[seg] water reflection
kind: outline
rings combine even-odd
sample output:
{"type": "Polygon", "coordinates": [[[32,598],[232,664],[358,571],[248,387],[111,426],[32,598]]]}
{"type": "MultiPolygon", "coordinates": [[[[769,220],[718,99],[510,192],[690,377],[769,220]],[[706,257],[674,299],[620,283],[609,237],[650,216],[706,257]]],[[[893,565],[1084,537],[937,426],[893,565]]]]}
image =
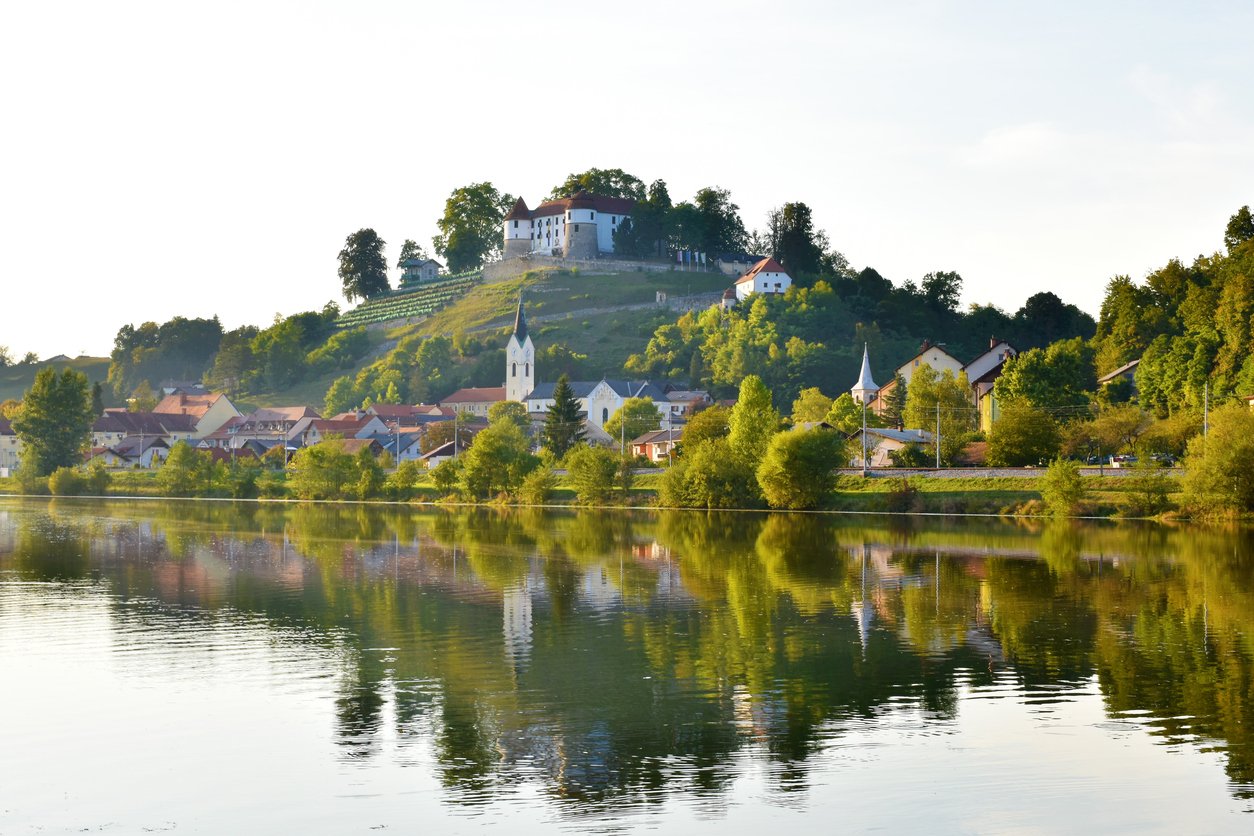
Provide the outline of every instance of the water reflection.
{"type": "Polygon", "coordinates": [[[782,797],[811,786],[818,757],[876,724],[909,723],[910,735],[946,734],[961,713],[962,697],[1022,700],[1039,712],[1099,690],[1109,721],[1145,729],[1164,744],[1222,750],[1233,796],[1254,796],[1251,729],[1254,725],[1254,590],[1250,537],[1243,531],[985,521],[906,523],[894,520],[777,515],[555,513],[266,504],[13,502],[0,506],[0,572],[24,582],[89,582],[107,591],[118,646],[154,630],[168,643],[195,642],[229,616],[296,646],[324,653],[331,664],[333,719],[342,760],[366,764],[430,744],[440,780],[455,800],[477,805],[539,778],[553,800],[578,802],[581,813],[600,804],[651,806],[678,792],[724,803],[746,755],[764,764],[768,791],[782,797]]]}

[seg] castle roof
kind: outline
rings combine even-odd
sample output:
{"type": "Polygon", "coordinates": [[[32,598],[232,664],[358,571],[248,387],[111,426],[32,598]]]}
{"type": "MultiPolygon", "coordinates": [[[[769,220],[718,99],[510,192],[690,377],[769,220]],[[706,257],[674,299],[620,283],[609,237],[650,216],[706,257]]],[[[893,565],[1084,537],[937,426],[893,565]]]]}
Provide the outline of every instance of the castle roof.
{"type": "Polygon", "coordinates": [[[635,203],[633,199],[591,195],[582,190],[573,197],[543,202],[533,210],[524,214],[517,214],[520,204],[525,212],[526,207],[520,198],[506,220],[521,218],[534,218],[564,214],[568,208],[589,208],[599,212],[615,215],[630,215],[635,203]]]}
{"type": "Polygon", "coordinates": [[[516,201],[513,207],[503,220],[528,219],[531,217],[531,213],[521,195],[516,201]]]}
{"type": "Polygon", "coordinates": [[[520,344],[524,343],[527,339],[527,324],[524,311],[521,292],[518,301],[514,326],[513,334],[520,344]]]}
{"type": "Polygon", "coordinates": [[[752,281],[758,274],[763,272],[772,273],[787,273],[780,263],[773,258],[767,257],[758,262],[744,275],[734,283],[739,284],[748,281],[752,281]]]}

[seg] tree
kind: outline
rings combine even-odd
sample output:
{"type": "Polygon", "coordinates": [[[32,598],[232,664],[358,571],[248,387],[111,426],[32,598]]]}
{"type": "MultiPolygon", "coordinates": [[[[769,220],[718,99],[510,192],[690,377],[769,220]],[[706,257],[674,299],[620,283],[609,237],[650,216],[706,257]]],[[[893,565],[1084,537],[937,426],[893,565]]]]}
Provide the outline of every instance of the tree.
{"type": "Polygon", "coordinates": [[[475,436],[472,446],[461,458],[461,484],[464,492],[471,498],[491,497],[498,493],[512,493],[518,489],[526,475],[539,465],[539,459],[530,453],[530,441],[515,422],[506,417],[491,424],[475,436]]]}
{"type": "Polygon", "coordinates": [[[960,373],[956,379],[949,369],[938,375],[926,362],[914,370],[908,390],[903,419],[907,428],[935,431],[938,415],[940,426],[940,457],[943,464],[950,464],[975,431],[977,414],[971,401],[970,390],[965,373],[960,373]]]}
{"type": "Polygon", "coordinates": [[[0,368],[4,368],[13,365],[13,356],[8,346],[0,345],[0,368]]]}
{"type": "Polygon", "coordinates": [[[664,256],[669,245],[673,225],[672,213],[673,209],[667,186],[664,180],[656,180],[650,185],[647,198],[637,202],[628,221],[621,224],[615,238],[615,250],[626,256],[639,258],[664,256]]]}
{"type": "Polygon", "coordinates": [[[680,441],[682,451],[693,448],[703,442],[726,438],[729,432],[729,421],[731,410],[726,406],[713,405],[697,413],[691,417],[683,429],[680,441]]]}
{"type": "Polygon", "coordinates": [[[962,278],[957,272],[937,271],[925,275],[921,283],[921,289],[926,302],[935,312],[952,314],[957,311],[962,285],[962,278]]]}
{"type": "Polygon", "coordinates": [[[194,449],[185,441],[179,441],[171,449],[169,455],[158,470],[157,479],[163,496],[188,497],[205,494],[212,479],[213,464],[207,453],[203,453],[194,449]]]}
{"type": "Polygon", "coordinates": [[[626,443],[649,431],[656,430],[660,427],[661,416],[654,402],[648,398],[626,398],[621,408],[614,412],[604,426],[605,432],[612,438],[621,439],[626,443]]]}
{"type": "Polygon", "coordinates": [[[23,464],[29,457],[32,474],[47,475],[58,468],[78,465],[81,461],[81,453],[88,441],[94,416],[91,410],[88,378],[83,374],[67,367],[59,376],[50,366],[37,372],[31,387],[24,395],[22,410],[12,421],[12,428],[23,443],[23,464]]]}
{"type": "Polygon", "coordinates": [[[404,239],[396,265],[398,269],[402,268],[406,261],[410,259],[415,259],[420,261],[427,260],[428,256],[422,246],[412,239],[404,239]]]}
{"type": "Polygon", "coordinates": [[[358,298],[370,299],[385,293],[390,289],[387,276],[387,264],[383,252],[385,243],[372,228],[363,228],[347,237],[344,248],[340,252],[338,274],[341,279],[344,297],[350,302],[358,298]]]}
{"type": "Polygon", "coordinates": [[[1048,413],[1025,403],[1011,403],[1004,407],[999,418],[988,433],[988,464],[997,467],[1013,467],[1037,465],[1057,457],[1061,441],[1058,425],[1048,413]]]}
{"type": "Polygon", "coordinates": [[[1254,413],[1243,404],[1229,404],[1211,413],[1208,435],[1195,437],[1190,441],[1184,463],[1185,471],[1183,504],[1199,516],[1213,516],[1254,511],[1254,413]]]}
{"type": "Polygon", "coordinates": [[[329,387],[324,400],[324,415],[335,415],[354,409],[360,404],[361,400],[353,384],[353,379],[346,375],[335,379],[329,387]]]}
{"type": "Polygon", "coordinates": [[[780,430],[781,417],[774,407],[771,392],[755,374],[745,377],[740,386],[738,399],[730,413],[728,442],[731,452],[752,471],[758,466],[774,434],[780,430]]]}
{"type": "Polygon", "coordinates": [[[599,169],[594,167],[584,172],[571,174],[559,185],[552,190],[546,200],[557,200],[569,197],[581,189],[597,196],[624,198],[639,201],[645,200],[645,188],[642,180],[620,169],[599,169]]]}
{"type": "Polygon", "coordinates": [[[127,410],[131,412],[151,412],[159,402],[156,393],[147,380],[141,380],[140,384],[132,391],[127,401],[127,410]]]}
{"type": "Polygon", "coordinates": [[[893,427],[903,427],[904,414],[906,402],[908,397],[908,386],[906,380],[898,373],[894,373],[894,385],[885,397],[883,409],[880,417],[886,426],[893,427]]]}
{"type": "Polygon", "coordinates": [[[748,236],[738,212],[739,207],[731,201],[730,192],[726,189],[706,187],[698,191],[691,204],[680,205],[691,208],[691,218],[679,244],[694,250],[711,254],[742,251],[747,245],[748,236]]]}
{"type": "Polygon", "coordinates": [[[101,383],[99,381],[92,383],[91,394],[91,408],[93,415],[98,417],[103,415],[104,411],[103,392],[103,388],[101,383]]]}
{"type": "Polygon", "coordinates": [[[39,362],[39,357],[34,351],[29,351],[24,354],[20,363],[22,365],[33,365],[39,362]]]}
{"type": "Polygon", "coordinates": [[[501,193],[489,182],[482,182],[455,189],[446,201],[444,215],[437,223],[440,233],[432,240],[436,253],[445,258],[450,272],[458,273],[481,266],[484,262],[498,258],[503,249],[502,221],[515,200],[513,196],[501,193]]]}
{"type": "Polygon", "coordinates": [[[734,455],[726,438],[710,441],[704,441],[686,449],[683,456],[664,472],[659,488],[659,500],[662,507],[713,508],[750,508],[759,506],[761,502],[755,471],[738,456],[734,455]]]}
{"type": "Polygon", "coordinates": [[[546,413],[542,436],[543,445],[558,461],[562,460],[570,449],[582,440],[584,433],[583,422],[578,401],[575,397],[566,374],[561,374],[554,390],[554,403],[546,413]]]}
{"type": "Polygon", "coordinates": [[[345,451],[342,439],[330,438],[316,444],[303,448],[296,452],[288,466],[289,474],[288,484],[296,497],[309,500],[335,500],[342,499],[354,492],[360,475],[353,456],[345,451]]]}
{"type": "Polygon", "coordinates": [[[525,433],[529,432],[531,425],[526,407],[523,403],[512,401],[502,401],[491,405],[488,414],[489,423],[494,423],[501,420],[507,420],[512,422],[525,433]]]}
{"type": "Polygon", "coordinates": [[[792,406],[791,417],[793,424],[824,421],[832,408],[833,401],[822,393],[818,387],[811,387],[801,390],[792,406]]]}
{"type": "Polygon", "coordinates": [[[768,217],[768,235],[773,255],[791,276],[797,277],[818,274],[823,256],[823,237],[814,230],[811,209],[804,202],[785,203],[782,207],[772,211],[768,217]]]}
{"type": "Polygon", "coordinates": [[[809,430],[795,430],[778,433],[773,437],[756,474],[760,488],[771,507],[794,510],[818,508],[828,498],[835,485],[835,468],[844,464],[847,459],[844,437],[837,431],[817,427],[809,430]]]}
{"type": "Polygon", "coordinates": [[[619,455],[608,449],[580,444],[573,448],[567,456],[565,462],[571,484],[575,491],[577,500],[583,504],[594,504],[603,503],[608,497],[613,488],[615,477],[619,467],[619,455]]]}
{"type": "Polygon", "coordinates": [[[1046,409],[1086,408],[1090,400],[1088,395],[1096,386],[1093,348],[1080,337],[1054,343],[1045,349],[1031,349],[1007,360],[1001,375],[994,384],[996,396],[1003,404],[1018,400],[1046,409]]]}
{"type": "Polygon", "coordinates": [[[1246,242],[1254,239],[1254,218],[1251,214],[1250,208],[1247,204],[1231,216],[1227,224],[1224,238],[1226,247],[1231,255],[1236,249],[1246,242]]]}
{"type": "Polygon", "coordinates": [[[834,428],[845,434],[853,434],[861,429],[864,419],[867,427],[878,427],[883,426],[878,416],[868,408],[864,413],[862,405],[856,402],[848,391],[834,400],[832,406],[823,420],[834,428]]]}

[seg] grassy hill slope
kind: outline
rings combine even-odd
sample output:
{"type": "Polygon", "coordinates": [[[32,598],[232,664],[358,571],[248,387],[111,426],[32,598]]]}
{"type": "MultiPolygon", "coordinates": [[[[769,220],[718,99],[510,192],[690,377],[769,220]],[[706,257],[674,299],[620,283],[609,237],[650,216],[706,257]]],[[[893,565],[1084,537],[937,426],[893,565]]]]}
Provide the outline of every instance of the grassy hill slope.
{"type": "Polygon", "coordinates": [[[107,378],[110,360],[106,357],[97,357],[81,356],[68,361],[56,362],[43,362],[27,365],[17,365],[0,368],[0,401],[11,399],[20,400],[31,385],[37,372],[46,367],[50,366],[59,371],[68,366],[86,374],[90,382],[104,382],[107,378]]]}

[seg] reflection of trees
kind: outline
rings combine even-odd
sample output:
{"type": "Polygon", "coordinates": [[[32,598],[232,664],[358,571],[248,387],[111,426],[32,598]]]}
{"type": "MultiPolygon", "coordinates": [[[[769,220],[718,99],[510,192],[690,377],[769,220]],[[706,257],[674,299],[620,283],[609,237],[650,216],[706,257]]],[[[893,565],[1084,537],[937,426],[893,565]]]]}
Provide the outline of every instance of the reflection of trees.
{"type": "MultiPolygon", "coordinates": [[[[459,512],[390,507],[207,503],[57,503],[19,517],[8,566],[25,576],[63,580],[103,574],[119,597],[148,596],[172,605],[165,621],[198,630],[206,614],[222,608],[259,618],[339,658],[334,716],[346,757],[374,757],[390,700],[400,740],[433,736],[446,785],[477,792],[545,770],[559,796],[619,803],[683,781],[691,791],[723,793],[730,760],[751,741],[777,759],[780,786],[804,785],[809,757],[850,721],[891,710],[906,696],[937,717],[960,712],[958,682],[988,681],[994,666],[1034,686],[1096,677],[1112,711],[1151,711],[1154,731],[1171,740],[1224,740],[1233,781],[1254,782],[1249,730],[1254,722],[1254,549],[1245,533],[1157,527],[946,521],[896,529],[875,519],[792,515],[665,513],[657,515],[478,510],[459,512]],[[519,625],[502,624],[505,597],[527,606],[519,625]],[[527,642],[525,654],[510,651],[514,640],[527,642]]],[[[148,608],[128,608],[117,618],[144,619],[148,608]]]]}

